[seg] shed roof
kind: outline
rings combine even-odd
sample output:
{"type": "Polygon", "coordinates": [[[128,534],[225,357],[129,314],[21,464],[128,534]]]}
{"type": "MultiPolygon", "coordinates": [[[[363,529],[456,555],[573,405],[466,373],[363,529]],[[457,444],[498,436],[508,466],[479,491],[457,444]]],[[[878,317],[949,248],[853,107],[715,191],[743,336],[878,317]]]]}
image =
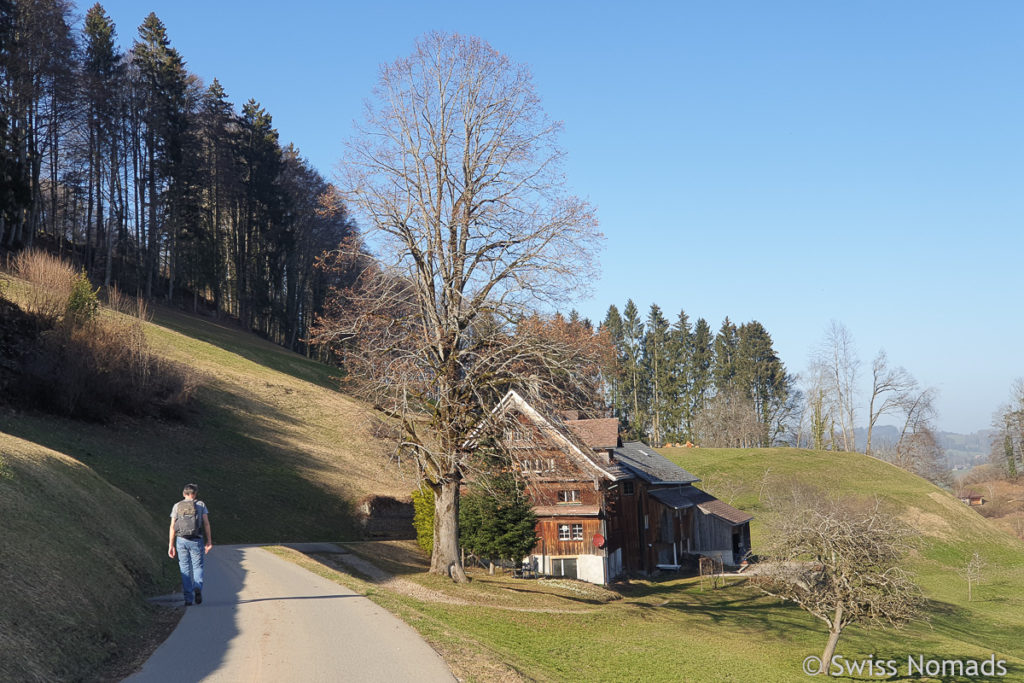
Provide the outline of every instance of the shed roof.
{"type": "Polygon", "coordinates": [[[652,484],[688,484],[699,481],[697,477],[660,455],[652,448],[641,442],[627,442],[615,449],[613,456],[616,462],[623,465],[639,477],[652,484]]]}
{"type": "Polygon", "coordinates": [[[614,449],[619,445],[618,432],[619,423],[617,418],[602,418],[598,419],[566,420],[565,425],[574,433],[589,447],[595,449],[614,449]]]}
{"type": "Polygon", "coordinates": [[[674,488],[654,490],[650,491],[650,495],[660,502],[675,509],[683,509],[695,506],[706,514],[712,514],[734,525],[738,525],[752,520],[753,516],[736,508],[693,486],[687,485],[674,488]]]}

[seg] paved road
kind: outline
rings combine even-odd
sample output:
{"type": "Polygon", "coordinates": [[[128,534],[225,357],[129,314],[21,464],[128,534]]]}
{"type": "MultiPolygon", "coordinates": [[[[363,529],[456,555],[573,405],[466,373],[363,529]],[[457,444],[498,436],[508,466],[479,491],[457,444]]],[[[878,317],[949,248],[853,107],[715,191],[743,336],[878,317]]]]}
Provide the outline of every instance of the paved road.
{"type": "Polygon", "coordinates": [[[257,547],[253,546],[215,546],[206,559],[204,604],[188,607],[183,619],[167,641],[149,659],[141,671],[125,680],[142,683],[199,681],[241,683],[315,681],[454,681],[452,674],[438,654],[427,645],[411,627],[367,599],[257,547]]]}

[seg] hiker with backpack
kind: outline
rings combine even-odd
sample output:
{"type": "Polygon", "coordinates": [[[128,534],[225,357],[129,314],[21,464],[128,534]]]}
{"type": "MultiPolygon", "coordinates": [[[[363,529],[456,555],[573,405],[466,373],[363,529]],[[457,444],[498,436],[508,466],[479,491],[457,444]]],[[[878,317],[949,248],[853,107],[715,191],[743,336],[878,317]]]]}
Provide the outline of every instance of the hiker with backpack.
{"type": "Polygon", "coordinates": [[[204,554],[212,550],[212,538],[207,508],[204,502],[196,500],[198,487],[194,484],[186,484],[183,490],[184,499],[173,506],[171,513],[168,554],[171,559],[177,557],[182,578],[183,593],[186,606],[202,603],[203,574],[204,554]]]}

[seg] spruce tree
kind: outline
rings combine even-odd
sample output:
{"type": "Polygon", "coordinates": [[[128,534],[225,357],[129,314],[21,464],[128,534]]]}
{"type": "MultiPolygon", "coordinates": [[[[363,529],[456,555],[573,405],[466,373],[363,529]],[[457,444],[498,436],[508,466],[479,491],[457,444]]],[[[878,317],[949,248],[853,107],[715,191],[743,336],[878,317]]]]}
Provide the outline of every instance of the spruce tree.
{"type": "Polygon", "coordinates": [[[640,319],[638,310],[631,298],[623,309],[622,330],[623,358],[623,374],[626,393],[626,418],[624,427],[631,439],[642,439],[645,431],[646,424],[644,407],[645,391],[647,384],[642,363],[644,326],[640,319]]]}
{"type": "Polygon", "coordinates": [[[604,369],[604,375],[607,386],[609,401],[614,415],[623,420],[627,412],[627,395],[624,371],[626,354],[623,336],[623,324],[622,319],[616,306],[612,304],[609,308],[602,324],[602,328],[608,336],[614,353],[609,366],[604,369]]]}
{"type": "Polygon", "coordinates": [[[736,363],[736,357],[739,341],[737,328],[727,316],[724,320],[714,342],[714,362],[713,371],[715,388],[718,393],[726,393],[734,388],[737,370],[736,363]]]}
{"type": "Polygon", "coordinates": [[[532,504],[526,494],[523,484],[510,471],[493,476],[486,484],[486,488],[477,490],[464,496],[460,502],[460,546],[481,558],[490,560],[492,574],[494,560],[517,562],[527,555],[538,540],[535,532],[536,518],[532,504]]]}
{"type": "Polygon", "coordinates": [[[689,396],[693,382],[692,361],[694,350],[694,337],[687,314],[681,310],[670,332],[669,354],[670,358],[670,382],[669,393],[670,397],[667,417],[668,423],[672,426],[667,436],[674,440],[683,440],[687,435],[687,428],[691,415],[689,396]]]}
{"type": "Polygon", "coordinates": [[[101,254],[104,262],[104,286],[109,286],[112,276],[114,235],[104,218],[105,202],[113,214],[116,198],[115,187],[118,181],[119,135],[121,129],[119,105],[121,98],[120,66],[121,56],[115,47],[115,24],[98,2],[87,12],[84,25],[85,49],[82,84],[87,106],[88,156],[88,200],[90,208],[95,206],[95,229],[90,221],[89,232],[95,235],[95,245],[88,245],[87,262],[93,268],[101,254]]]}
{"type": "Polygon", "coordinates": [[[148,194],[148,229],[146,239],[147,260],[145,289],[147,297],[151,296],[159,275],[160,255],[166,243],[168,253],[166,259],[171,266],[171,275],[168,279],[167,296],[173,295],[173,270],[177,218],[181,217],[175,203],[181,200],[182,188],[175,186],[182,159],[184,129],[187,125],[186,98],[186,73],[183,60],[177,50],[171,47],[165,26],[154,13],[150,13],[139,27],[139,37],[133,47],[134,59],[140,74],[147,176],[144,180],[148,194]],[[163,218],[162,224],[158,224],[158,215],[163,218]]]}
{"type": "Polygon", "coordinates": [[[693,439],[693,422],[704,409],[714,387],[713,372],[714,353],[712,333],[709,325],[704,318],[699,318],[694,328],[692,352],[689,365],[689,388],[687,393],[686,402],[688,411],[686,415],[685,430],[687,438],[693,439]]]}
{"type": "Polygon", "coordinates": [[[771,337],[762,324],[756,320],[739,326],[735,366],[735,386],[743,395],[751,400],[756,420],[762,425],[763,433],[760,446],[769,446],[782,429],[781,421],[784,417],[793,382],[774,349],[771,337]]]}
{"type": "Polygon", "coordinates": [[[649,425],[648,432],[652,445],[661,446],[664,442],[670,408],[675,403],[673,394],[671,338],[669,322],[656,304],[652,304],[649,311],[642,344],[643,355],[642,364],[642,375],[646,388],[645,393],[649,425]]]}

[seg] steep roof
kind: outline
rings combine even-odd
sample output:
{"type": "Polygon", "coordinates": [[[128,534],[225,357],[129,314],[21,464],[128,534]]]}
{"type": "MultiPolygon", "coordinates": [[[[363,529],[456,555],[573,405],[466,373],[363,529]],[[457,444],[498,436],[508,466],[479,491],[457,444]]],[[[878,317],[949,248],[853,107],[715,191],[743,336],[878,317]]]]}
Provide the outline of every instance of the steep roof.
{"type": "Polygon", "coordinates": [[[688,484],[699,481],[697,477],[660,455],[652,448],[641,442],[627,442],[615,449],[613,455],[614,460],[631,471],[637,476],[652,484],[688,484]]]}
{"type": "Polygon", "coordinates": [[[617,418],[604,418],[599,419],[566,420],[565,425],[573,432],[589,447],[595,449],[614,449],[619,445],[618,430],[619,423],[617,418]]]}
{"type": "Polygon", "coordinates": [[[706,514],[714,515],[734,525],[738,525],[752,520],[753,516],[736,508],[693,486],[681,486],[677,488],[656,490],[651,491],[650,495],[664,504],[675,509],[683,509],[695,506],[706,514]]]}
{"type": "MultiPolygon", "coordinates": [[[[589,453],[585,444],[576,442],[582,440],[577,435],[556,422],[547,419],[531,406],[515,390],[510,390],[492,411],[492,415],[502,414],[509,409],[514,409],[531,421],[541,433],[571,457],[603,478],[613,481],[629,478],[630,473],[612,463],[602,462],[591,449],[589,453]]],[[[464,447],[472,447],[475,443],[475,434],[473,439],[467,441],[464,447]]]]}

